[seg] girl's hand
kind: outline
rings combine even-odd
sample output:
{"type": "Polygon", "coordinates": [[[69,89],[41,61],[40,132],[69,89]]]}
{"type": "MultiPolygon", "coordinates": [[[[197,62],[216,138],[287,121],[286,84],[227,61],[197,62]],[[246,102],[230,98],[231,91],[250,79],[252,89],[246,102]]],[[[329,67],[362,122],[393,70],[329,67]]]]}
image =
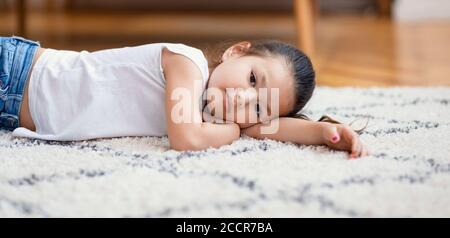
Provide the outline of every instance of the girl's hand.
{"type": "Polygon", "coordinates": [[[235,122],[227,121],[222,120],[224,119],[217,118],[211,115],[209,112],[203,111],[202,114],[203,118],[203,122],[207,122],[217,124],[231,124],[235,122]]]}
{"type": "Polygon", "coordinates": [[[369,152],[367,148],[361,141],[358,135],[350,126],[342,124],[336,124],[332,123],[324,122],[323,132],[324,140],[326,145],[333,149],[347,151],[350,153],[350,159],[355,159],[356,157],[365,156],[369,155],[369,152]]]}
{"type": "Polygon", "coordinates": [[[202,112],[203,120],[205,122],[206,122],[218,124],[222,124],[223,122],[223,120],[219,120],[219,119],[214,117],[209,113],[205,111],[202,112]]]}

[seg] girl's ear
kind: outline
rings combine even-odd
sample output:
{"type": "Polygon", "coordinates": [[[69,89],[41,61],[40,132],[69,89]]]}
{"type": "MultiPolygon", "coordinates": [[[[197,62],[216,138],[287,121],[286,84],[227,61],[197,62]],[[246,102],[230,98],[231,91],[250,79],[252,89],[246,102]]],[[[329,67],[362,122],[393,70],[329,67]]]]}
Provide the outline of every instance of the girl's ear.
{"type": "Polygon", "coordinates": [[[238,43],[237,43],[230,47],[224,52],[222,56],[221,61],[222,62],[233,56],[238,56],[242,55],[251,47],[251,43],[247,41],[243,41],[238,43]]]}

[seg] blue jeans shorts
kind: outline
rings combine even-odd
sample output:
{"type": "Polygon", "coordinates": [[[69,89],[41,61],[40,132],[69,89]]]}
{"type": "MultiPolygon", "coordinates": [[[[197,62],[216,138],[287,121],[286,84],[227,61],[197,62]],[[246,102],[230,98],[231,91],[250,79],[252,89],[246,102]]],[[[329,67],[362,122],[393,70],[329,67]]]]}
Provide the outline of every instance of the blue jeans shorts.
{"type": "Polygon", "coordinates": [[[37,50],[40,46],[40,42],[36,42],[16,36],[10,37],[0,37],[0,129],[5,129],[11,131],[20,126],[19,118],[19,114],[25,86],[30,73],[33,58],[37,50]]]}

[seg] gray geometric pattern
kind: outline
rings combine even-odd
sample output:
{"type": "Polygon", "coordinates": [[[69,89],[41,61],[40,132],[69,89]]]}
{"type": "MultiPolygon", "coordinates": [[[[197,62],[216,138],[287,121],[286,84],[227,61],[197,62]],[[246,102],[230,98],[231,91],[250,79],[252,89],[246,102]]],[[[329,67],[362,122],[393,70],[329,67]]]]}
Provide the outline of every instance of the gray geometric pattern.
{"type": "Polygon", "coordinates": [[[350,161],[346,152],[329,150],[326,146],[310,146],[244,137],[230,145],[197,152],[180,152],[169,150],[167,137],[128,137],[66,142],[50,141],[13,137],[9,131],[0,130],[0,217],[450,217],[450,87],[341,88],[317,87],[311,100],[304,109],[305,113],[316,121],[323,113],[347,124],[358,118],[365,118],[351,125],[356,129],[369,119],[369,123],[361,138],[371,152],[370,156],[350,161]]]}

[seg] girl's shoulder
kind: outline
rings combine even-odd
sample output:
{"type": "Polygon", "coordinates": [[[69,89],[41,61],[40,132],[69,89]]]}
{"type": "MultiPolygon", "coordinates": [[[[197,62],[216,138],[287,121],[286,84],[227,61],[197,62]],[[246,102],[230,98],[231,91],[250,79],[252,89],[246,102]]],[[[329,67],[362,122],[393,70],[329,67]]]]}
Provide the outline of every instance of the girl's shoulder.
{"type": "Polygon", "coordinates": [[[164,43],[160,43],[161,47],[161,67],[163,72],[171,68],[175,70],[180,69],[183,67],[190,67],[197,68],[200,72],[202,79],[206,82],[209,77],[209,72],[207,59],[201,50],[184,44],[164,43]]]}
{"type": "Polygon", "coordinates": [[[166,85],[170,83],[173,84],[179,84],[172,81],[177,80],[187,82],[194,82],[203,78],[203,73],[196,63],[190,58],[182,54],[176,53],[172,51],[167,48],[163,47],[161,50],[161,68],[164,78],[166,85]]]}

